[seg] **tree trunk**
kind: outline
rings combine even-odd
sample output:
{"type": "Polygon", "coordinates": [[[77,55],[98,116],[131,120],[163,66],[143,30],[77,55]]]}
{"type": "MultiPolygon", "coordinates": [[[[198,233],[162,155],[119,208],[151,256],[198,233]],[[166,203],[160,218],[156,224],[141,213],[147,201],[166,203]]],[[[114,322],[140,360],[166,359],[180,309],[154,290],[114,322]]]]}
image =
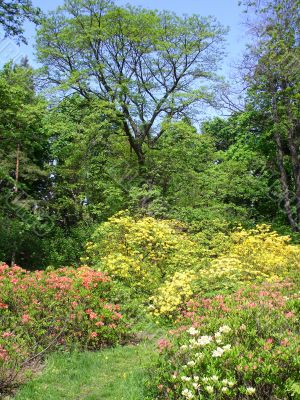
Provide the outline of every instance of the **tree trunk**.
{"type": "Polygon", "coordinates": [[[299,150],[298,139],[296,138],[295,121],[293,115],[291,111],[292,106],[290,98],[286,92],[290,85],[288,83],[286,79],[283,79],[281,83],[282,88],[284,92],[284,103],[286,111],[288,128],[287,133],[288,144],[291,160],[295,189],[296,216],[298,227],[300,227],[300,166],[300,161],[298,152],[299,150]]]}
{"type": "MultiPolygon", "coordinates": [[[[20,155],[20,144],[17,145],[16,160],[15,177],[15,181],[14,192],[16,193],[18,192],[19,174],[20,155]]],[[[11,259],[11,266],[12,268],[15,264],[16,258],[16,242],[14,241],[13,245],[13,249],[11,259]]]]}
{"type": "Polygon", "coordinates": [[[290,194],[287,175],[284,166],[284,153],[280,135],[277,131],[274,135],[276,144],[277,156],[277,163],[280,175],[280,181],[283,194],[284,206],[285,211],[289,222],[291,226],[294,231],[298,231],[299,229],[297,223],[292,214],[292,211],[290,198],[290,194]]]}
{"type": "Polygon", "coordinates": [[[126,136],[128,137],[129,143],[132,149],[135,153],[137,157],[138,163],[140,167],[143,167],[145,163],[145,155],[142,149],[142,144],[138,142],[139,141],[135,138],[133,136],[129,127],[129,126],[126,121],[123,121],[123,125],[126,136]]]}
{"type": "Polygon", "coordinates": [[[289,129],[288,138],[289,148],[291,156],[293,174],[295,187],[295,193],[296,209],[296,213],[297,223],[299,227],[300,219],[300,161],[299,159],[297,146],[294,140],[293,135],[293,129],[291,128],[289,129]]]}

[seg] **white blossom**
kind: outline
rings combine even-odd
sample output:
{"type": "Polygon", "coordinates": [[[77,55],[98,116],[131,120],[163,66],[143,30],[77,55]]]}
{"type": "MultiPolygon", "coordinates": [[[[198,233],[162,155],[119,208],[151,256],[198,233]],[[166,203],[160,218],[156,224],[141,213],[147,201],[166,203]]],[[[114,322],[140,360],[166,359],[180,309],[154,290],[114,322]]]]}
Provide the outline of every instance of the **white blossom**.
{"type": "Polygon", "coordinates": [[[188,389],[184,389],[182,392],[182,395],[188,399],[190,399],[194,398],[194,396],[192,392],[188,389]]]}
{"type": "Polygon", "coordinates": [[[247,387],[246,390],[246,395],[251,395],[255,394],[256,390],[255,388],[251,387],[247,387]]]}
{"type": "Polygon", "coordinates": [[[196,362],[195,364],[195,361],[190,361],[186,364],[189,366],[195,366],[196,362]]]}
{"type": "Polygon", "coordinates": [[[204,346],[208,344],[212,341],[212,337],[210,336],[201,336],[198,340],[198,342],[200,346],[204,346]]]}
{"type": "Polygon", "coordinates": [[[195,353],[195,357],[199,360],[203,358],[204,358],[204,354],[202,353],[195,353]]]}
{"type": "Polygon", "coordinates": [[[232,330],[231,329],[228,325],[224,325],[220,327],[219,330],[220,333],[228,333],[232,330]]]}
{"type": "Polygon", "coordinates": [[[194,327],[190,327],[187,331],[187,333],[188,333],[193,336],[197,335],[199,333],[198,330],[197,331],[194,327]]]}
{"type": "Polygon", "coordinates": [[[211,386],[209,385],[205,387],[206,391],[211,394],[214,392],[214,388],[211,386]]]}
{"type": "Polygon", "coordinates": [[[212,352],[212,357],[221,357],[223,355],[224,351],[221,347],[217,347],[217,349],[212,352]]]}

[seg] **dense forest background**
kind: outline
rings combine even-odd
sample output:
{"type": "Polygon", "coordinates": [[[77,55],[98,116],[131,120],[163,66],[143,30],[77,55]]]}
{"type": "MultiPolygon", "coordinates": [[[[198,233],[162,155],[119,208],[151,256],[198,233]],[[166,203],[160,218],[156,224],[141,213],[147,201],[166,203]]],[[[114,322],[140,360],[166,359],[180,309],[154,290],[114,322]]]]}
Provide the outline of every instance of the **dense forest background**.
{"type": "Polygon", "coordinates": [[[9,37],[19,42],[25,40],[22,24],[27,18],[37,24],[37,54],[41,68],[34,70],[24,58],[20,64],[7,63],[0,72],[0,260],[30,268],[80,264],[85,245],[98,225],[121,210],[129,210],[132,215],[174,219],[186,222],[197,232],[206,231],[208,240],[216,232],[230,230],[239,225],[249,228],[259,223],[269,223],[280,232],[292,234],[295,241],[299,239],[300,219],[300,97],[299,50],[299,0],[245,1],[240,6],[249,27],[249,45],[239,67],[240,77],[244,84],[242,102],[234,94],[235,90],[219,76],[227,30],[214,19],[199,16],[181,17],[169,12],[161,12],[127,6],[121,7],[109,0],[66,0],[64,6],[45,16],[27,0],[0,3],[0,23],[9,37]],[[209,118],[200,124],[196,122],[206,106],[228,112],[230,116],[209,118]]]}

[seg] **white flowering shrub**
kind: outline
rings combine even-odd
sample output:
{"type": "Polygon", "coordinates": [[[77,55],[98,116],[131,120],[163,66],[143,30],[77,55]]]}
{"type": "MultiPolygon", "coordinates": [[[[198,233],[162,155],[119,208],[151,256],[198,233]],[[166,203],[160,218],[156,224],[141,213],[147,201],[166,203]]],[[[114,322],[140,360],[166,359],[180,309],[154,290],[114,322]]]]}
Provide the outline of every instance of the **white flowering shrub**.
{"type": "Polygon", "coordinates": [[[274,284],[270,283],[247,287],[227,296],[219,295],[212,298],[199,298],[188,303],[177,323],[174,330],[170,332],[170,340],[161,352],[156,370],[151,379],[153,391],[151,399],[184,400],[188,399],[203,400],[244,400],[248,399],[265,400],[285,400],[297,398],[297,385],[299,381],[300,362],[299,303],[300,295],[295,286],[288,282],[274,284]]]}

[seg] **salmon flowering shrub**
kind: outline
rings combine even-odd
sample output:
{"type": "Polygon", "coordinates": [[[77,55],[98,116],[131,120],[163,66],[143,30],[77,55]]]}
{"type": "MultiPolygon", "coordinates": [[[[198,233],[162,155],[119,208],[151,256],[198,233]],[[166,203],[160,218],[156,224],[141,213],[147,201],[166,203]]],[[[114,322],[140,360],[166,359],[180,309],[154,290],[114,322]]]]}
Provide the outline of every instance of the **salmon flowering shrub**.
{"type": "Polygon", "coordinates": [[[109,276],[101,272],[85,267],[77,268],[63,268],[52,271],[40,271],[30,272],[16,266],[12,267],[0,263],[0,393],[13,379],[17,370],[22,368],[28,360],[46,349],[62,348],[67,349],[75,348],[82,349],[98,349],[103,346],[115,344],[124,339],[129,328],[120,311],[120,306],[109,301],[110,292],[113,284],[109,276]]]}
{"type": "Polygon", "coordinates": [[[87,245],[87,256],[84,260],[94,267],[102,271],[107,271],[109,275],[123,282],[135,290],[146,294],[150,294],[167,279],[171,277],[176,271],[192,269],[198,262],[196,242],[185,232],[186,228],[183,224],[177,221],[165,220],[160,220],[150,217],[136,219],[126,214],[126,212],[121,212],[100,225],[87,245]]]}
{"type": "Polygon", "coordinates": [[[299,291],[291,282],[267,283],[246,288],[229,295],[220,295],[210,298],[200,298],[189,301],[178,319],[174,330],[170,332],[170,338],[166,339],[168,346],[159,346],[160,356],[156,371],[152,375],[152,397],[158,399],[196,399],[200,400],[227,399],[268,399],[273,400],[298,398],[300,360],[299,302],[300,298],[299,291]]]}

